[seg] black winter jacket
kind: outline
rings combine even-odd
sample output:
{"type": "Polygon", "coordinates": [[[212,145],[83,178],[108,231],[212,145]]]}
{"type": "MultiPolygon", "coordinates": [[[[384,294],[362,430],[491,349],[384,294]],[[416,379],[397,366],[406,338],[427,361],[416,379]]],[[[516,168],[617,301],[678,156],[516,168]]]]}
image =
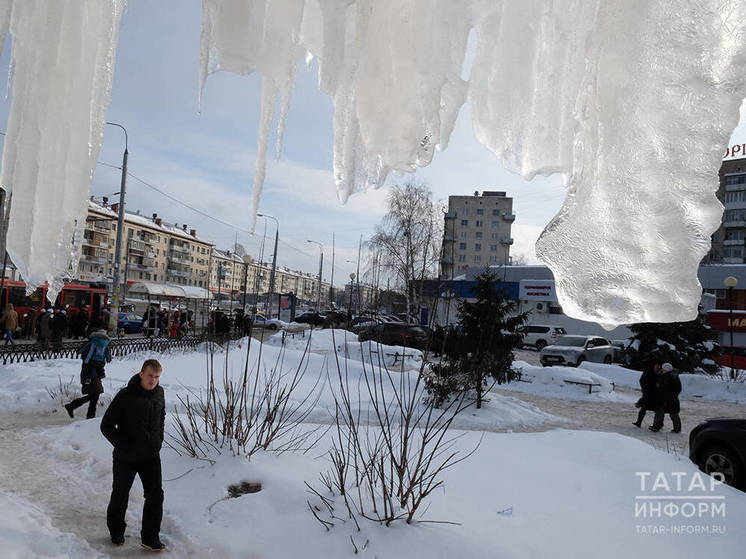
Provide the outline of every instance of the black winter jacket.
{"type": "Polygon", "coordinates": [[[121,460],[127,462],[137,462],[149,460],[158,456],[164,438],[165,408],[164,390],[160,385],[149,391],[141,387],[139,374],[135,374],[130,380],[127,386],[121,389],[114,398],[105,413],[101,423],[101,431],[114,447],[113,455],[115,460],[121,460]]]}
{"type": "Polygon", "coordinates": [[[658,397],[658,392],[656,386],[657,376],[652,366],[645,368],[639,380],[639,383],[642,391],[641,406],[642,409],[654,411],[659,408],[660,404],[658,397]]]}

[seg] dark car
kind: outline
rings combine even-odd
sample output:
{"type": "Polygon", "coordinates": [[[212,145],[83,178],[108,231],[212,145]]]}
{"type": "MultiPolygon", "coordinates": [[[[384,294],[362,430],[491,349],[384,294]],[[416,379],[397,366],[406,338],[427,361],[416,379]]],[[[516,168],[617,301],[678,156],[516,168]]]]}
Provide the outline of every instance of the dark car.
{"type": "Polygon", "coordinates": [[[720,418],[713,418],[702,422],[691,431],[689,438],[690,459],[704,472],[710,475],[717,473],[721,475],[725,483],[742,490],[746,490],[746,419],[720,418]]]}
{"type": "Polygon", "coordinates": [[[359,341],[373,340],[386,345],[393,345],[410,347],[423,350],[428,349],[430,338],[429,334],[422,328],[417,326],[408,325],[404,323],[396,323],[384,322],[376,325],[361,332],[358,336],[359,341]]]}
{"type": "Polygon", "coordinates": [[[314,312],[304,312],[294,318],[294,322],[299,323],[308,324],[312,326],[322,326],[326,317],[322,314],[314,312]]]}
{"type": "Polygon", "coordinates": [[[126,333],[138,333],[142,332],[143,324],[143,318],[135,313],[125,312],[120,312],[118,320],[118,330],[123,331],[126,333]]]}

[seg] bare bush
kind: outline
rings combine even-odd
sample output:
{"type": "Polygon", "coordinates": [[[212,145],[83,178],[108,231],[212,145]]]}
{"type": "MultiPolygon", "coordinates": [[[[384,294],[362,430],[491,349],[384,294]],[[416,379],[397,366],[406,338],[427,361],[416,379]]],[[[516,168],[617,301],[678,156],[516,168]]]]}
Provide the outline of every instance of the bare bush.
{"type": "Polygon", "coordinates": [[[261,344],[255,367],[250,365],[251,338],[249,336],[242,372],[238,381],[233,378],[229,361],[230,345],[225,345],[224,366],[216,381],[215,355],[219,348],[209,341],[206,353],[206,391],[198,393],[192,391],[184,398],[178,397],[185,413],[176,412],[174,420],[177,430],[176,435],[171,435],[174,450],[199,458],[207,458],[211,452],[226,448],[235,453],[250,456],[260,449],[278,452],[309,450],[320,435],[321,428],[309,428],[302,425],[317,404],[321,393],[321,375],[309,391],[298,399],[293,398],[306,372],[308,347],[298,366],[283,370],[284,348],[281,349],[275,362],[267,365],[262,359],[261,344]]]}
{"type": "Polygon", "coordinates": [[[62,405],[75,399],[80,397],[79,383],[73,375],[68,382],[62,382],[61,376],[58,376],[58,385],[54,387],[44,387],[52,400],[57,401],[62,405]]]}
{"type": "Polygon", "coordinates": [[[326,492],[308,487],[324,506],[308,505],[315,517],[328,529],[337,520],[329,496],[341,498],[349,518],[359,528],[358,517],[389,525],[397,519],[412,523],[428,496],[443,484],[442,475],[444,471],[470,456],[477,448],[463,454],[456,449],[457,440],[463,435],[452,435],[449,430],[458,414],[473,403],[463,394],[452,399],[439,409],[427,400],[421,370],[414,379],[403,372],[391,373],[379,355],[378,362],[363,363],[364,374],[356,383],[350,381],[347,369],[337,361],[337,376],[335,389],[334,442],[328,453],[331,467],[319,475],[326,492]],[[369,403],[364,407],[362,394],[367,396],[369,403]]]}

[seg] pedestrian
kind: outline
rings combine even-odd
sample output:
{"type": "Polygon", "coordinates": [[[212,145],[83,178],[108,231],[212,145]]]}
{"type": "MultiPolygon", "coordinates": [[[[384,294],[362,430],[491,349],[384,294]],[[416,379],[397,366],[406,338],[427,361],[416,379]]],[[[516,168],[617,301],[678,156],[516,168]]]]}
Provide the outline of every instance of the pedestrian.
{"type": "Polygon", "coordinates": [[[14,309],[14,305],[9,303],[6,308],[3,314],[2,320],[5,330],[5,345],[12,344],[13,346],[14,342],[13,335],[18,326],[18,314],[14,309]]]}
{"type": "Polygon", "coordinates": [[[673,426],[672,433],[681,433],[681,423],[679,415],[680,409],[679,395],[682,389],[681,383],[677,372],[673,371],[673,366],[669,363],[664,363],[661,367],[660,371],[657,376],[656,389],[658,400],[658,408],[656,412],[653,425],[649,429],[657,433],[663,427],[664,419],[664,414],[668,413],[671,419],[673,426]]]}
{"type": "Polygon", "coordinates": [[[64,406],[69,416],[74,417],[74,410],[87,402],[89,404],[86,418],[91,419],[95,417],[97,404],[100,394],[104,392],[101,380],[105,377],[105,364],[112,361],[109,345],[110,340],[105,331],[99,330],[91,334],[90,339],[79,352],[83,359],[81,371],[81,384],[83,396],[72,401],[64,406]]]}
{"type": "Polygon", "coordinates": [[[157,336],[164,337],[167,327],[167,315],[165,310],[161,309],[157,314],[157,325],[158,331],[157,336]]]}
{"type": "Polygon", "coordinates": [[[55,312],[54,319],[52,323],[52,336],[55,346],[60,347],[67,329],[68,323],[66,315],[66,311],[63,309],[55,312]]]}
{"type": "Polygon", "coordinates": [[[84,306],[74,316],[72,320],[72,324],[71,328],[73,336],[73,339],[76,339],[85,337],[85,333],[88,322],[88,309],[86,305],[82,305],[84,306]]]}
{"type": "Polygon", "coordinates": [[[640,428],[647,411],[651,411],[656,412],[659,406],[657,400],[656,383],[658,374],[661,368],[661,364],[656,361],[645,367],[640,377],[639,382],[642,392],[642,396],[635,404],[639,409],[637,421],[632,423],[640,428]]]}
{"type": "Polygon", "coordinates": [[[54,315],[54,311],[51,307],[42,312],[39,318],[39,342],[43,349],[48,349],[50,342],[50,336],[52,329],[52,323],[54,315]]]}
{"type": "Polygon", "coordinates": [[[35,309],[31,308],[24,316],[23,320],[22,331],[22,335],[24,339],[32,339],[33,335],[35,318],[35,309]]]}
{"type": "Polygon", "coordinates": [[[125,518],[130,490],[136,474],[140,477],[145,497],[142,520],[141,541],[143,547],[152,551],[161,551],[166,548],[159,537],[162,514],[163,497],[160,452],[164,436],[165,408],[164,390],[158,383],[163,368],[156,359],[148,359],[143,364],[140,372],[132,377],[126,386],[117,393],[105,413],[101,423],[101,431],[113,446],[113,480],[111,497],[107,510],[107,524],[113,545],[123,545],[126,525],[125,518]]]}

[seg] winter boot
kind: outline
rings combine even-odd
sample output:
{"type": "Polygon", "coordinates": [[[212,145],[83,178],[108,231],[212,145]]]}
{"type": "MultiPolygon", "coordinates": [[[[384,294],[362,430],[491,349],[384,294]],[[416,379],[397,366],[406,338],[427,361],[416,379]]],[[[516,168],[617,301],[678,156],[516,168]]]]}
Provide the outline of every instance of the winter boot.
{"type": "Polygon", "coordinates": [[[152,552],[158,553],[165,550],[166,546],[158,539],[154,541],[150,542],[142,541],[141,545],[145,549],[152,552]]]}
{"type": "Polygon", "coordinates": [[[64,407],[66,410],[70,418],[74,418],[74,408],[71,403],[67,403],[69,404],[65,404],[64,407]]]}

